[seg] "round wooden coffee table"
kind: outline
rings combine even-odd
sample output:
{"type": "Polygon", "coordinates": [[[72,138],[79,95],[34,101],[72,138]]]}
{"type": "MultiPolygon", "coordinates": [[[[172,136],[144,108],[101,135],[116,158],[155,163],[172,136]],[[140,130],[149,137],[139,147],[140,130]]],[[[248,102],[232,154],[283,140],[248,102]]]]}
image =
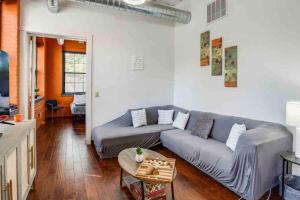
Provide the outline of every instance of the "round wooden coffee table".
{"type": "MultiPolygon", "coordinates": [[[[136,148],[130,148],[124,150],[120,152],[118,156],[118,160],[121,170],[120,180],[120,184],[122,187],[123,177],[123,170],[131,176],[137,179],[141,182],[142,196],[142,200],[144,200],[144,181],[135,177],[135,174],[137,170],[141,163],[137,163],[135,160],[136,150],[136,148]]],[[[146,149],[142,149],[145,158],[149,157],[154,158],[166,159],[166,157],[154,151],[146,149]]],[[[174,189],[173,182],[176,178],[177,172],[176,167],[173,174],[173,178],[171,183],[170,181],[171,187],[172,199],[174,200],[174,189]]],[[[160,184],[160,181],[155,183],[160,184]]]]}

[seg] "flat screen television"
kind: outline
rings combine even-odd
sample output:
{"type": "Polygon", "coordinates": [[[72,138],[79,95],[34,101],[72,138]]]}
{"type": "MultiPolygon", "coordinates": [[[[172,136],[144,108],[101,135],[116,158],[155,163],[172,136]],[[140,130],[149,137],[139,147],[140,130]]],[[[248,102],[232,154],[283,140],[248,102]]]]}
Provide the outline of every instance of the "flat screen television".
{"type": "Polygon", "coordinates": [[[9,92],[9,69],[8,54],[5,52],[0,50],[0,107],[6,107],[10,106],[6,104],[8,104],[9,92]]]}

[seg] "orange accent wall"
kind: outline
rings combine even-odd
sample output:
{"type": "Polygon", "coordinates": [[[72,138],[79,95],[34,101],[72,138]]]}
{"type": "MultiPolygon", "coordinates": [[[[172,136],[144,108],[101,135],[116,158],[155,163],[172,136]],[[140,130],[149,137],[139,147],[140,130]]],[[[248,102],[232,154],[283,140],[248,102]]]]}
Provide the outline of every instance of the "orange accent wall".
{"type": "Polygon", "coordinates": [[[82,52],[86,52],[86,43],[80,43],[77,41],[66,40],[63,46],[58,44],[56,39],[47,38],[45,44],[46,42],[46,55],[45,53],[46,61],[46,77],[45,81],[46,85],[45,90],[45,96],[47,100],[57,100],[60,106],[64,107],[63,113],[58,113],[58,116],[71,116],[70,105],[73,100],[73,96],[62,96],[62,70],[63,72],[62,65],[62,54],[63,50],[65,51],[82,52]]]}
{"type": "Polygon", "coordinates": [[[86,51],[86,43],[84,42],[73,41],[69,40],[65,40],[63,47],[63,50],[66,51],[78,52],[85,53],[86,51]]]}
{"type": "Polygon", "coordinates": [[[12,0],[5,2],[1,3],[2,7],[1,8],[1,22],[0,26],[1,34],[0,45],[1,43],[1,49],[5,51],[9,54],[10,74],[10,103],[15,104],[19,104],[19,30],[20,16],[19,18],[20,10],[20,4],[19,0],[12,0]]]}

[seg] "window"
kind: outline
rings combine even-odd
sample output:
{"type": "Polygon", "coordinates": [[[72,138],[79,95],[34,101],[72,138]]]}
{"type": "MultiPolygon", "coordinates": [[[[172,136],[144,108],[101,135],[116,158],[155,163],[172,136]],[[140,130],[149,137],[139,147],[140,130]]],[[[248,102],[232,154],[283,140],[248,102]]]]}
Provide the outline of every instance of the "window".
{"type": "Polygon", "coordinates": [[[64,51],[63,54],[63,94],[68,95],[72,95],[75,93],[85,93],[86,68],[86,54],[84,53],[72,52],[64,51]]]}

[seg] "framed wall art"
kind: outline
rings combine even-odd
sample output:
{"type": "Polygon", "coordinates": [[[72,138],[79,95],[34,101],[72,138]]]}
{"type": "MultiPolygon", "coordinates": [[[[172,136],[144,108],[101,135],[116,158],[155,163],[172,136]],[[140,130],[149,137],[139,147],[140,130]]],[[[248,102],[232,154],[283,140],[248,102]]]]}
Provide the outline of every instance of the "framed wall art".
{"type": "Polygon", "coordinates": [[[210,56],[210,33],[208,30],[207,32],[201,33],[201,45],[200,43],[201,49],[200,62],[200,66],[209,66],[210,62],[209,64],[210,56]]]}
{"type": "Polygon", "coordinates": [[[237,87],[237,72],[238,62],[237,58],[238,54],[237,50],[237,46],[235,46],[231,47],[225,48],[225,87],[237,87]]]}
{"type": "Polygon", "coordinates": [[[212,61],[211,65],[212,71],[212,76],[221,76],[222,74],[222,38],[220,38],[212,40],[212,61]]]}

